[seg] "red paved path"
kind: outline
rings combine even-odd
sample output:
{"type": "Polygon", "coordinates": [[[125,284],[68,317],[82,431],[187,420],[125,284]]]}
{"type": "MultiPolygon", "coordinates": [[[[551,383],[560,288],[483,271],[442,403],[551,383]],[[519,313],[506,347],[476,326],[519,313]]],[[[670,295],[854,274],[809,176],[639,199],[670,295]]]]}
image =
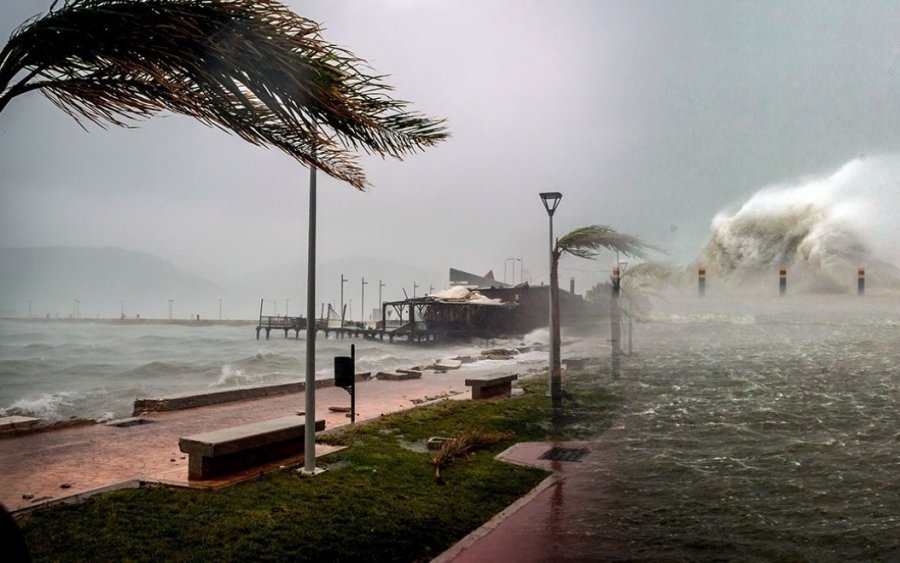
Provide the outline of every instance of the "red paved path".
{"type": "MultiPolygon", "coordinates": [[[[288,395],[175,411],[144,415],[151,423],[122,428],[101,424],[77,427],[0,440],[0,501],[11,511],[133,480],[156,481],[187,485],[187,457],[177,449],[179,437],[252,422],[296,414],[304,409],[304,392],[288,395]]],[[[497,372],[497,369],[466,369],[443,373],[425,372],[419,380],[360,382],[357,387],[357,421],[413,407],[415,400],[451,394],[455,398],[470,397],[469,388],[464,386],[465,378],[484,373],[497,372]]],[[[343,389],[331,387],[316,390],[317,418],[325,418],[326,430],[347,424],[349,420],[344,413],[330,413],[328,406],[349,406],[349,395],[343,389]]],[[[334,449],[319,445],[317,456],[334,449]]]]}

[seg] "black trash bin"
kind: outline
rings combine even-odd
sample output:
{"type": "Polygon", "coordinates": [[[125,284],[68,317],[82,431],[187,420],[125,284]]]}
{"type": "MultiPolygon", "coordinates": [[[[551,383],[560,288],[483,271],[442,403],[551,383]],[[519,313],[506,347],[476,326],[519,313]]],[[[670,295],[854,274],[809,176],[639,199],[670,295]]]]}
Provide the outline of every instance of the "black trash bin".
{"type": "Polygon", "coordinates": [[[349,356],[338,356],[334,358],[334,383],[336,387],[348,389],[354,386],[355,375],[354,358],[349,356]]]}

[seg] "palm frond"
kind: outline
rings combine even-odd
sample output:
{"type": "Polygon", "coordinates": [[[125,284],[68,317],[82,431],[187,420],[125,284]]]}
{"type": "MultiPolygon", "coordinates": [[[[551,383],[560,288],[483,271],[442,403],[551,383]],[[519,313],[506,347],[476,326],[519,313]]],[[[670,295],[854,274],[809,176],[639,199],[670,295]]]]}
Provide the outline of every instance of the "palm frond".
{"type": "Polygon", "coordinates": [[[408,110],[408,102],[394,99],[384,77],[372,74],[366,63],[347,50],[322,40],[319,25],[290,11],[276,0],[67,0],[63,6],[18,27],[0,53],[0,111],[17,95],[38,89],[76,120],[123,126],[163,111],[183,114],[235,134],[256,145],[276,147],[306,165],[314,166],[362,190],[368,184],[355,151],[401,158],[434,145],[448,137],[444,122],[408,110]]]}
{"type": "Polygon", "coordinates": [[[556,252],[560,255],[567,253],[581,258],[592,259],[603,249],[617,251],[627,256],[642,257],[655,248],[635,236],[621,233],[606,225],[593,225],[575,229],[562,237],[557,241],[556,252]]]}

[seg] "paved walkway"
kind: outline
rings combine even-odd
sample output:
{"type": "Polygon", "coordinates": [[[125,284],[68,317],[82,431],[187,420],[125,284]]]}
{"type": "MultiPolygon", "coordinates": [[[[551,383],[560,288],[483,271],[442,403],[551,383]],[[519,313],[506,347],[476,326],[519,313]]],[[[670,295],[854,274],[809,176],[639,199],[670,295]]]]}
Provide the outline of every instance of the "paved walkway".
{"type": "MultiPolygon", "coordinates": [[[[150,481],[187,486],[187,458],[177,449],[178,437],[293,414],[303,410],[304,393],[175,411],[144,415],[150,423],[122,428],[96,424],[0,440],[0,502],[13,511],[86,494],[97,490],[150,481]]],[[[605,540],[597,525],[603,520],[603,473],[614,470],[620,433],[624,431],[620,425],[595,442],[541,443],[519,443],[498,456],[505,461],[544,468],[554,473],[538,487],[438,557],[436,562],[545,562],[596,560],[600,554],[605,559],[615,556],[617,546],[610,540],[605,540]],[[586,457],[576,462],[542,460],[538,458],[553,446],[588,449],[586,457]]],[[[509,368],[463,369],[444,373],[424,372],[422,379],[393,382],[375,380],[357,384],[358,421],[406,409],[436,397],[468,398],[470,393],[463,380],[474,375],[509,373],[509,368]]],[[[321,388],[316,393],[318,418],[325,418],[328,429],[349,424],[346,414],[328,412],[328,406],[349,406],[349,396],[343,389],[321,388]]],[[[207,487],[216,487],[260,473],[259,467],[229,479],[203,484],[207,487]]],[[[317,457],[335,450],[327,446],[317,445],[317,457]]],[[[299,465],[303,456],[291,460],[299,465]]]]}
{"type": "MultiPolygon", "coordinates": [[[[169,412],[149,413],[143,416],[149,423],[122,428],[100,424],[75,427],[0,440],[0,502],[13,511],[91,492],[97,489],[128,485],[138,481],[157,482],[187,486],[187,457],[177,449],[180,437],[237,425],[297,414],[303,411],[305,403],[304,392],[169,412]]],[[[509,372],[509,368],[469,369],[464,368],[444,373],[425,372],[421,379],[400,381],[366,381],[357,384],[357,421],[410,408],[430,398],[442,397],[467,398],[471,392],[464,384],[465,378],[487,373],[509,372]]],[[[329,406],[349,407],[349,394],[342,389],[331,387],[316,390],[317,419],[325,418],[327,430],[349,424],[346,413],[329,413],[329,406]]],[[[229,478],[203,483],[190,482],[192,486],[217,487],[235,481],[229,478]]],[[[318,444],[317,457],[335,449],[318,444]]],[[[237,475],[237,479],[258,474],[260,469],[237,475]]],[[[290,461],[303,460],[301,455],[290,461]]]]}
{"type": "Polygon", "coordinates": [[[614,470],[624,428],[620,424],[597,441],[553,443],[549,442],[519,443],[497,456],[511,463],[540,467],[554,472],[541,485],[435,559],[433,563],[514,562],[518,563],[612,560],[618,560],[619,546],[610,538],[604,536],[605,507],[603,501],[612,492],[604,490],[605,476],[614,470]],[[555,446],[587,450],[587,455],[578,462],[541,460],[540,456],[555,446]]]}

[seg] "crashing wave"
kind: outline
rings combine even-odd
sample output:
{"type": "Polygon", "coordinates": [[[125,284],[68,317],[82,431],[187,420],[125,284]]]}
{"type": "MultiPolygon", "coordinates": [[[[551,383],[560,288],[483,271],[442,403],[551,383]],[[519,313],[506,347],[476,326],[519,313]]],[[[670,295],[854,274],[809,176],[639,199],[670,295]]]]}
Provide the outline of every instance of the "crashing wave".
{"type": "Polygon", "coordinates": [[[708,277],[717,278],[729,287],[772,286],[780,267],[787,267],[789,284],[792,289],[819,292],[840,292],[856,289],[857,267],[867,268],[867,280],[882,288],[900,288],[900,270],[875,255],[873,243],[888,233],[878,231],[878,227],[897,228],[880,219],[893,219],[874,208],[887,202],[875,200],[883,189],[885,176],[900,180],[900,159],[868,159],[852,161],[830,176],[822,179],[809,180],[798,185],[767,188],[756,193],[733,215],[722,211],[713,219],[710,239],[701,252],[699,264],[705,266],[708,277]]]}

